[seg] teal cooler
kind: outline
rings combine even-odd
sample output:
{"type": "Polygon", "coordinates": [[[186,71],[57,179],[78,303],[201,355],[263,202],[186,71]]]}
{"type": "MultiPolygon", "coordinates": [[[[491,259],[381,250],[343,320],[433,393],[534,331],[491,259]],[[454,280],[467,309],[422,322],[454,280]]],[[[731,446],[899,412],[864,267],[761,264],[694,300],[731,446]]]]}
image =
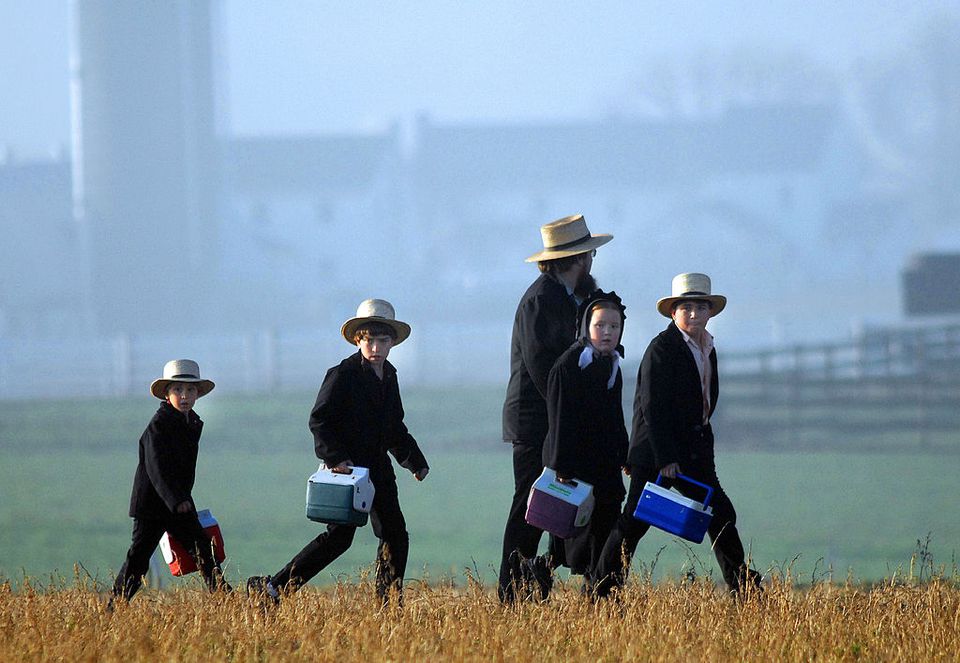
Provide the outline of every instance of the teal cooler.
{"type": "Polygon", "coordinates": [[[369,475],[368,468],[353,466],[349,474],[335,473],[322,464],[318,470],[308,478],[306,497],[306,517],[312,521],[330,524],[350,525],[359,527],[367,523],[374,496],[375,490],[369,475]]]}
{"type": "Polygon", "coordinates": [[[656,483],[647,482],[642,492],[633,516],[658,528],[696,543],[701,543],[712,518],[712,510],[709,506],[714,488],[679,473],[678,478],[706,489],[706,497],[702,503],[684,496],[661,485],[662,475],[658,475],[656,483]]]}

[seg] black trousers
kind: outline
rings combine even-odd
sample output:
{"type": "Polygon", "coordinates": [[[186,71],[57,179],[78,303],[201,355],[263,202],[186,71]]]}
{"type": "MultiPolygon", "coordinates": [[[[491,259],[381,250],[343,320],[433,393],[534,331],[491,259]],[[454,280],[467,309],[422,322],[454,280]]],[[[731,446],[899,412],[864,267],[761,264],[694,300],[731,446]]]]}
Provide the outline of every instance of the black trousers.
{"type": "MultiPolygon", "coordinates": [[[[739,592],[747,582],[757,584],[760,575],[746,567],[744,549],[736,524],[736,513],[732,503],[720,484],[716,472],[713,455],[704,454],[687,466],[681,465],[682,473],[714,488],[711,506],[714,513],[708,529],[708,534],[724,580],[731,590],[739,592]]],[[[658,474],[657,470],[649,468],[634,468],[625,505],[616,525],[609,535],[602,551],[597,573],[600,580],[597,590],[598,595],[605,595],[614,587],[621,586],[626,582],[630,562],[640,539],[651,525],[632,517],[646,481],[655,482],[658,474]]],[[[704,497],[704,490],[681,480],[671,480],[664,478],[662,486],[672,486],[691,498],[702,501],[704,497]]]]}
{"type": "Polygon", "coordinates": [[[148,519],[134,518],[131,545],[113,586],[113,594],[129,600],[141,588],[143,576],[148,572],[150,559],[157,547],[164,532],[168,532],[184,546],[196,559],[198,568],[211,591],[215,590],[222,575],[219,565],[214,559],[211,541],[200,524],[195,510],[182,514],[171,514],[168,518],[158,519],[148,519]]]}
{"type": "MultiPolygon", "coordinates": [[[[375,493],[370,515],[370,519],[374,533],[380,541],[377,552],[376,575],[376,589],[378,596],[385,600],[393,586],[401,592],[409,548],[409,539],[404,517],[400,508],[395,477],[391,476],[375,482],[375,493]]],[[[275,588],[296,591],[347,550],[351,546],[357,528],[353,526],[329,524],[324,531],[311,541],[286,565],[269,580],[275,588]]]]}
{"type": "MultiPolygon", "coordinates": [[[[541,446],[513,442],[513,463],[515,490],[503,536],[502,556],[498,582],[498,596],[501,601],[512,601],[515,597],[515,589],[525,580],[520,565],[521,560],[535,557],[543,531],[528,524],[525,520],[525,515],[530,489],[543,470],[542,451],[541,446]]],[[[552,565],[556,566],[564,563],[563,541],[551,535],[549,547],[552,565]]]]}
{"type": "Polygon", "coordinates": [[[566,561],[572,573],[584,575],[586,583],[585,588],[591,592],[600,577],[598,568],[603,550],[611,532],[619,519],[621,502],[597,501],[587,526],[573,537],[564,540],[566,561]]]}

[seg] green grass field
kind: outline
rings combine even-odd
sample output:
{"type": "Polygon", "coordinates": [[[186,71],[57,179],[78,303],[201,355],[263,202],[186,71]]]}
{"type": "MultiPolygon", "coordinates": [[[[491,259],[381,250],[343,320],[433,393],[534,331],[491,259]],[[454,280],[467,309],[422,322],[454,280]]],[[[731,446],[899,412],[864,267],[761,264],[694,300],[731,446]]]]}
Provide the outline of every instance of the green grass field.
{"type": "MultiPolygon", "coordinates": [[[[720,451],[719,475],[738,509],[740,530],[758,568],[791,569],[797,582],[824,578],[831,568],[835,579],[877,580],[907,566],[919,540],[932,539],[923,549],[938,563],[951,566],[960,547],[960,518],[956,518],[956,477],[960,472],[960,455],[939,456],[890,453],[762,452],[720,451]]],[[[126,515],[139,435],[156,405],[148,398],[46,403],[0,402],[0,575],[16,580],[24,575],[43,578],[55,572],[71,577],[76,562],[105,582],[120,565],[129,542],[131,520],[126,515]]],[[[306,421],[314,395],[301,393],[260,396],[219,395],[215,392],[197,407],[206,422],[195,492],[197,505],[211,508],[221,523],[228,554],[227,571],[232,580],[276,570],[320,530],[302,514],[306,478],[317,466],[306,421]]],[[[401,499],[411,537],[410,578],[463,578],[464,568],[477,568],[485,585],[494,583],[504,519],[513,488],[509,447],[499,441],[500,389],[404,389],[408,426],[421,443],[433,470],[421,485],[400,469],[401,499]]],[[[656,577],[676,577],[689,571],[720,577],[708,545],[691,545],[652,529],[639,546],[634,569],[647,571],[656,559],[656,577]]],[[[369,527],[363,528],[348,553],[316,579],[325,583],[340,575],[353,576],[375,557],[375,540],[369,527]]]]}

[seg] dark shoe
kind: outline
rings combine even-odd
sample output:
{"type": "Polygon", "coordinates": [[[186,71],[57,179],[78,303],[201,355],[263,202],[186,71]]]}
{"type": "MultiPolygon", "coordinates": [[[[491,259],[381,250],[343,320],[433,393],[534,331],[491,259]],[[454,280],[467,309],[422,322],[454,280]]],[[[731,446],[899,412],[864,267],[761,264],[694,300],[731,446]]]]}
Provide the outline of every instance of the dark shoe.
{"type": "Polygon", "coordinates": [[[524,561],[523,565],[524,575],[531,589],[531,596],[534,600],[547,601],[551,592],[553,583],[552,570],[545,555],[539,555],[531,559],[524,561]]]}
{"type": "Polygon", "coordinates": [[[214,573],[209,588],[212,593],[217,592],[221,592],[226,594],[234,591],[232,586],[228,583],[223,575],[222,571],[218,568],[214,573]]]}
{"type": "Polygon", "coordinates": [[[513,550],[509,555],[506,564],[506,569],[501,569],[500,577],[497,589],[497,593],[500,603],[507,606],[511,605],[516,601],[518,593],[520,593],[523,582],[522,566],[524,561],[518,550],[513,550]]]}
{"type": "Polygon", "coordinates": [[[742,602],[754,598],[760,600],[763,598],[762,574],[752,569],[746,569],[743,574],[739,586],[731,590],[731,594],[739,601],[742,602]]]}
{"type": "Polygon", "coordinates": [[[258,598],[264,598],[269,600],[272,604],[277,605],[280,601],[280,595],[270,582],[270,576],[254,576],[247,579],[246,587],[248,595],[258,598]]]}

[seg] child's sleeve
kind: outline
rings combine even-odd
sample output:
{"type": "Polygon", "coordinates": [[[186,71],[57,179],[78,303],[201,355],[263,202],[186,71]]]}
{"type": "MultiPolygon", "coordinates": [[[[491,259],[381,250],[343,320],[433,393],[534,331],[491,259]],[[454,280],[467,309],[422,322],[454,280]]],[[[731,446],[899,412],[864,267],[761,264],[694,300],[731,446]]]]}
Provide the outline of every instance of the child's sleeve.
{"type": "Polygon", "coordinates": [[[544,465],[551,468],[564,478],[574,478],[579,464],[576,455],[578,432],[578,422],[577,409],[580,405],[576,387],[564,364],[558,361],[550,372],[547,389],[548,433],[544,443],[543,458],[544,465]]]}
{"type": "Polygon", "coordinates": [[[398,389],[396,399],[399,414],[393,435],[394,441],[389,451],[401,466],[414,473],[429,467],[424,455],[415,439],[409,432],[403,420],[404,412],[398,389]]]}
{"type": "Polygon", "coordinates": [[[152,485],[170,511],[175,512],[178,505],[185,501],[191,501],[190,489],[184,482],[183,471],[180,460],[177,456],[176,445],[170,443],[168,436],[159,420],[154,419],[145,430],[141,439],[143,444],[145,469],[152,485]]]}
{"type": "Polygon", "coordinates": [[[649,432],[649,442],[653,451],[654,459],[658,469],[679,461],[679,454],[675,424],[678,414],[676,410],[677,375],[669,353],[660,343],[652,343],[641,363],[636,399],[649,432]]]}
{"type": "Polygon", "coordinates": [[[343,418],[346,410],[344,404],[346,385],[337,366],[328,371],[322,383],[309,419],[309,427],[314,437],[316,455],[330,468],[346,460],[351,460],[350,452],[342,442],[339,431],[343,430],[343,418]]]}

